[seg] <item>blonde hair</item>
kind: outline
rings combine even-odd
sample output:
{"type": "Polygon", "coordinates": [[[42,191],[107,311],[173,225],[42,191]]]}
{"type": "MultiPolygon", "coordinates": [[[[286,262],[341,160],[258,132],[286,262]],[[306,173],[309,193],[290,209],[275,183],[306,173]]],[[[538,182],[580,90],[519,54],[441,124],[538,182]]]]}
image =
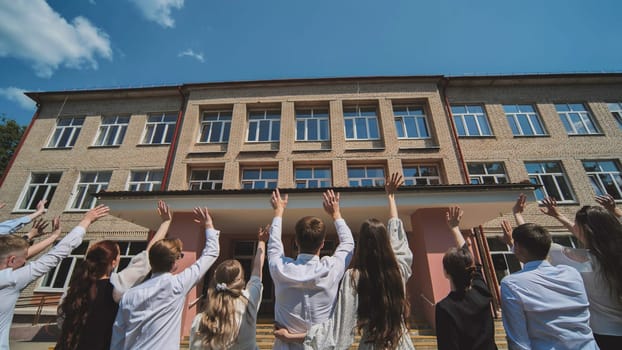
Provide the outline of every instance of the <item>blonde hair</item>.
{"type": "Polygon", "coordinates": [[[155,243],[149,250],[149,261],[153,272],[170,272],[181,253],[183,244],[180,239],[176,238],[177,239],[163,239],[155,243]]]}
{"type": "Polygon", "coordinates": [[[26,240],[19,236],[12,234],[7,235],[0,235],[0,258],[6,258],[14,253],[28,249],[29,244],[26,240]]]}
{"type": "Polygon", "coordinates": [[[228,349],[235,341],[239,331],[238,323],[236,319],[235,305],[241,296],[241,301],[246,305],[248,301],[241,293],[245,286],[243,266],[236,260],[225,260],[216,268],[208,290],[208,299],[197,332],[198,337],[202,339],[203,346],[209,349],[228,349]]]}

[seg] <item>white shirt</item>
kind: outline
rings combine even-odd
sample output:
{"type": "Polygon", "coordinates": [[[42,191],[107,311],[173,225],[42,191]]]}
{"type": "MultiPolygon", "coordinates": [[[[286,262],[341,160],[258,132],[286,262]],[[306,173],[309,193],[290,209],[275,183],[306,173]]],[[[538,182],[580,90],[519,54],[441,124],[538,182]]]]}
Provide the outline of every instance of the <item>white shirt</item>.
{"type": "Polygon", "coordinates": [[[24,225],[29,223],[33,220],[28,216],[24,216],[19,218],[5,221],[0,223],[0,235],[8,234],[12,234],[24,225]]]}
{"type": "MultiPolygon", "coordinates": [[[[235,304],[235,317],[239,329],[235,343],[228,348],[232,350],[255,350],[259,349],[256,340],[256,327],[257,313],[261,302],[263,286],[261,281],[258,276],[251,276],[251,277],[244,290],[242,290],[242,294],[248,302],[244,303],[239,297],[235,304]]],[[[190,350],[201,350],[209,348],[203,346],[201,337],[197,334],[200,322],[204,314],[199,312],[193,321],[190,333],[190,350]]]]}
{"type": "Polygon", "coordinates": [[[139,285],[128,290],[122,297],[113,327],[113,333],[111,343],[111,350],[129,349],[164,349],[168,350],[179,349],[180,344],[181,322],[182,311],[187,294],[209,269],[219,255],[219,231],[212,229],[207,229],[205,247],[200,258],[192,265],[176,275],[169,273],[154,273],[152,278],[139,285]]]}
{"type": "MultiPolygon", "coordinates": [[[[293,333],[304,333],[314,324],[321,323],[329,318],[336,300],[339,284],[352,257],[354,246],[354,241],[351,231],[343,219],[336,220],[335,224],[340,243],[332,256],[320,259],[317,255],[305,254],[299,254],[296,260],[285,256],[281,238],[282,224],[282,217],[274,217],[268,243],[268,255],[270,272],[275,286],[275,321],[293,333]]],[[[276,339],[273,349],[302,349],[302,344],[286,343],[276,339]]]]}
{"type": "Polygon", "coordinates": [[[22,267],[17,269],[7,268],[0,271],[0,350],[9,349],[9,336],[10,326],[13,318],[14,308],[21,290],[25,288],[28,284],[46,273],[59,264],[61,260],[69,255],[71,251],[80,245],[85,232],[84,228],[77,226],[52,249],[37,260],[28,263],[22,267]]]}

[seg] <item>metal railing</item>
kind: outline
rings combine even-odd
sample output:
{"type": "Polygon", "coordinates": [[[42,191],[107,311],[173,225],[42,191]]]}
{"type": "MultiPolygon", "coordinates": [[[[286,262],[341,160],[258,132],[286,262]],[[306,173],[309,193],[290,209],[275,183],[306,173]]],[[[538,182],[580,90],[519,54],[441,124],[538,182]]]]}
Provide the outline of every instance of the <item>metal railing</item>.
{"type": "Polygon", "coordinates": [[[40,317],[45,306],[58,306],[62,295],[55,294],[53,295],[45,295],[20,296],[16,302],[15,309],[26,308],[36,308],[35,312],[33,316],[32,325],[38,325],[40,317]]]}

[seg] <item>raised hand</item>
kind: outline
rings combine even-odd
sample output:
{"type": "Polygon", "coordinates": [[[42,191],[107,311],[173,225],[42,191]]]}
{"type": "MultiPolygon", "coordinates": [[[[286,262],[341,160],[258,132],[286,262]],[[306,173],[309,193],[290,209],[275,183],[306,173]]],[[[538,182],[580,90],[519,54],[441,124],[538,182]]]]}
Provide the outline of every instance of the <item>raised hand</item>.
{"type": "Polygon", "coordinates": [[[45,234],[44,231],[50,223],[42,219],[35,219],[34,221],[33,219],[33,224],[31,229],[27,235],[31,240],[37,237],[41,236],[45,234]]]}
{"type": "Polygon", "coordinates": [[[521,193],[518,198],[515,204],[512,209],[512,210],[514,214],[523,213],[524,210],[526,206],[526,201],[527,197],[525,194],[521,193]]]}
{"type": "Polygon", "coordinates": [[[163,200],[159,200],[158,202],[157,211],[158,215],[161,217],[162,221],[171,221],[172,219],[172,214],[173,214],[168,205],[163,200]]]}
{"type": "Polygon", "coordinates": [[[458,227],[462,216],[463,214],[463,210],[459,207],[455,206],[448,208],[448,209],[446,213],[446,219],[448,227],[451,229],[458,227]]]}
{"type": "Polygon", "coordinates": [[[207,207],[202,208],[196,207],[194,210],[195,217],[193,220],[194,222],[199,224],[202,228],[206,229],[210,228],[214,229],[213,222],[213,221],[207,207]]]}
{"type": "Polygon", "coordinates": [[[386,178],[385,185],[385,190],[388,195],[393,195],[397,190],[403,183],[403,178],[401,174],[396,172],[397,173],[393,173],[388,177],[386,178]]]}
{"type": "Polygon", "coordinates": [[[275,216],[282,216],[287,205],[288,201],[288,194],[286,194],[282,197],[278,188],[272,192],[272,193],[270,202],[275,212],[275,216]]]}
{"type": "Polygon", "coordinates": [[[100,204],[87,212],[84,216],[82,220],[79,225],[86,229],[89,225],[105,216],[109,214],[110,208],[102,204],[100,204]]]}
{"type": "Polygon", "coordinates": [[[0,209],[4,208],[6,205],[6,203],[4,202],[0,202],[0,209]]]}
{"type": "Polygon", "coordinates": [[[561,216],[556,206],[556,202],[555,198],[551,197],[547,197],[542,200],[542,204],[544,205],[544,208],[540,208],[540,211],[546,215],[556,218],[558,218],[561,216]]]}
{"type": "Polygon", "coordinates": [[[508,220],[502,220],[501,225],[501,227],[503,231],[502,241],[506,244],[511,247],[513,246],[512,230],[512,226],[508,220]]]}
{"type": "Polygon", "coordinates": [[[323,207],[326,212],[333,217],[334,220],[341,218],[340,209],[340,194],[333,191],[333,190],[329,189],[323,193],[323,207]]]}
{"type": "Polygon", "coordinates": [[[270,227],[271,225],[267,224],[269,225],[261,226],[260,226],[258,230],[257,237],[258,241],[262,242],[266,242],[268,240],[269,236],[270,227]]]}
{"type": "Polygon", "coordinates": [[[604,208],[611,212],[615,210],[616,205],[615,200],[611,195],[607,194],[603,195],[600,195],[595,197],[596,202],[604,208]]]}

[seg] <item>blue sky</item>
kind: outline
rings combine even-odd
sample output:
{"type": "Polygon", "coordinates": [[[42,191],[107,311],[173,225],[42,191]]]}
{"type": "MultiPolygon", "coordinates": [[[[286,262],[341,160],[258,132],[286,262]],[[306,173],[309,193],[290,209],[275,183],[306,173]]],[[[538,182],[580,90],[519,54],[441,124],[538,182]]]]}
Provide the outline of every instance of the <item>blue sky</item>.
{"type": "Polygon", "coordinates": [[[40,91],[168,85],[181,83],[319,77],[402,75],[466,75],[583,72],[622,72],[622,27],[620,23],[622,1],[616,0],[386,0],[382,1],[360,0],[221,0],[0,0],[0,112],[24,125],[29,122],[34,112],[34,103],[22,96],[22,91],[40,91]]]}

